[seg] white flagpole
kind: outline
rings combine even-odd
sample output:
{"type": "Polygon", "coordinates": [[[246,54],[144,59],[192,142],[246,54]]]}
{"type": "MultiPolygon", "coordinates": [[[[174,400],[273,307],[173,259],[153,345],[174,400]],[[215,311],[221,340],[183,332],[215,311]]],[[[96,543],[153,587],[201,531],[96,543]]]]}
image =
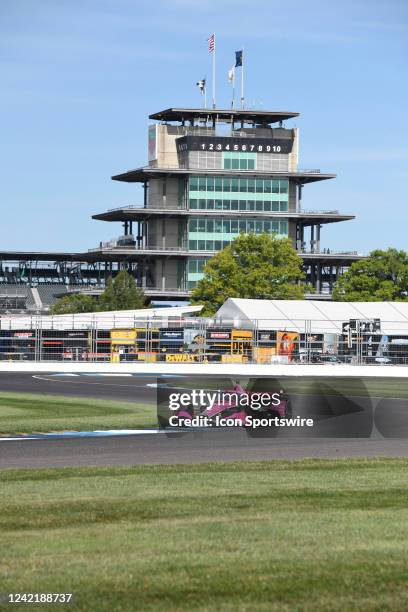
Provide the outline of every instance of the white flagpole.
{"type": "Polygon", "coordinates": [[[235,105],[235,68],[233,68],[232,88],[232,109],[234,109],[235,105]]]}
{"type": "Polygon", "coordinates": [[[244,48],[242,48],[242,56],[241,75],[241,111],[244,107],[244,48]]]}
{"type": "Polygon", "coordinates": [[[212,94],[213,92],[212,100],[212,104],[214,110],[216,107],[216,94],[215,73],[215,66],[216,46],[216,38],[215,33],[213,34],[214,38],[214,49],[212,55],[212,85],[212,94]]]}

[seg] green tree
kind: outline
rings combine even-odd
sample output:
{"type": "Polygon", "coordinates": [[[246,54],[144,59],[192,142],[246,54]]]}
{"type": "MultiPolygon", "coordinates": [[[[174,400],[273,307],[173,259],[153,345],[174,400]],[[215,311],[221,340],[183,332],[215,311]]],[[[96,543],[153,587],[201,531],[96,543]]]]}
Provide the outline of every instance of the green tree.
{"type": "Polygon", "coordinates": [[[81,313],[92,312],[98,309],[97,307],[98,299],[89,295],[79,294],[72,294],[61,297],[51,308],[51,314],[62,314],[81,313]]]}
{"type": "Polygon", "coordinates": [[[99,298],[99,310],[107,311],[110,310],[120,310],[141,309],[146,307],[146,299],[142,291],[136,285],[135,278],[124,269],[116,275],[114,279],[110,278],[106,288],[99,298]]]}
{"type": "Polygon", "coordinates": [[[338,301],[408,301],[408,254],[404,251],[390,248],[386,250],[375,250],[365,259],[353,263],[347,272],[340,277],[335,286],[333,293],[333,298],[338,301]]]}
{"type": "Polygon", "coordinates": [[[212,258],[206,265],[204,269],[204,276],[198,283],[192,294],[192,303],[204,304],[203,315],[213,315],[229,297],[260,299],[303,299],[306,289],[311,290],[303,283],[305,275],[302,269],[302,259],[298,256],[289,239],[283,239],[265,234],[241,234],[228,246],[212,258]]]}
{"type": "Polygon", "coordinates": [[[141,309],[146,307],[146,299],[142,291],[137,287],[133,276],[129,274],[126,270],[121,270],[114,279],[109,278],[105,291],[98,297],[81,294],[74,294],[65,296],[61,298],[51,307],[51,314],[59,314],[80,313],[101,311],[122,310],[141,309]]]}

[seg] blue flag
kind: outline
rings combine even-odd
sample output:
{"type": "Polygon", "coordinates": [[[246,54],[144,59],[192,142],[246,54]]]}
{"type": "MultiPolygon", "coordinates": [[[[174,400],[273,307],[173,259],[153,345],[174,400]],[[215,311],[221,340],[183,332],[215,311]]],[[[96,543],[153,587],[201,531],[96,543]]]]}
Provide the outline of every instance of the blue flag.
{"type": "Polygon", "coordinates": [[[243,58],[243,50],[235,51],[236,59],[235,67],[239,67],[242,66],[243,58]]]}

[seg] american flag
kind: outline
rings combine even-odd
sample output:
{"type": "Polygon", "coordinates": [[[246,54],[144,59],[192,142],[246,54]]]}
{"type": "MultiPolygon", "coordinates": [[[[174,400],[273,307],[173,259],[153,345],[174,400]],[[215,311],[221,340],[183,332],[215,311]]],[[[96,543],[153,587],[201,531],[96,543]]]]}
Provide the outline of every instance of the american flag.
{"type": "Polygon", "coordinates": [[[215,34],[213,33],[208,39],[208,49],[210,53],[214,52],[215,50],[215,34]]]}

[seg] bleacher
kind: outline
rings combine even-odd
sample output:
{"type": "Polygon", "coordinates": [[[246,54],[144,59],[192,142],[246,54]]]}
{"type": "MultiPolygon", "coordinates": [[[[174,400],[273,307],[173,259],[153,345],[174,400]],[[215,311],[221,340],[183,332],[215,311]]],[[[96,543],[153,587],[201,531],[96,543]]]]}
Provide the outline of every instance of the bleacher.
{"type": "Polygon", "coordinates": [[[15,312],[13,313],[36,312],[46,313],[57,300],[60,295],[66,293],[66,286],[62,284],[40,284],[32,287],[19,284],[0,283],[0,313],[15,312]]]}
{"type": "Polygon", "coordinates": [[[60,284],[45,284],[41,285],[37,285],[36,287],[44,308],[48,308],[54,304],[58,300],[61,295],[65,293],[67,289],[66,285],[60,284]]]}

